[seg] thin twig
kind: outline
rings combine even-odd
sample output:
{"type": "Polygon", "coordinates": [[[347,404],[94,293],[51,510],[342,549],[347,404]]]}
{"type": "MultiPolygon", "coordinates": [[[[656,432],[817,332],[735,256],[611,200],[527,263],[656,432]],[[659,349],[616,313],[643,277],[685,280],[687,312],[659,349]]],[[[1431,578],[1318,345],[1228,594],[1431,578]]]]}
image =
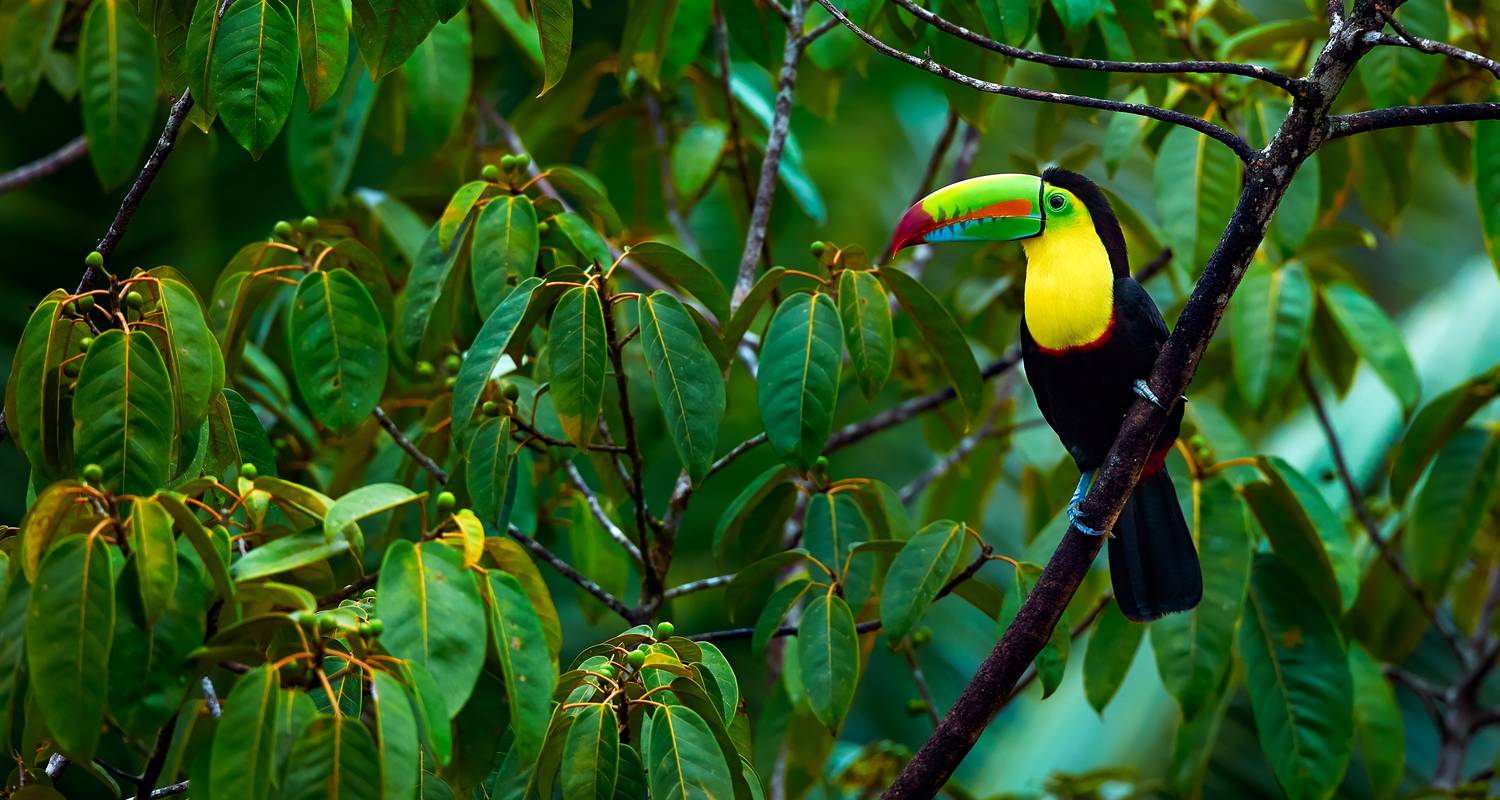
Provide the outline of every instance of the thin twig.
{"type": "Polygon", "coordinates": [[[609,536],[613,539],[639,564],[643,564],[643,557],[639,549],[612,520],[604,510],[597,496],[589,486],[575,464],[570,461],[565,467],[570,481],[582,496],[592,514],[609,536]]]}
{"type": "MultiPolygon", "coordinates": [[[[616,383],[617,400],[624,432],[626,455],[630,463],[628,486],[634,507],[639,551],[643,557],[642,608],[650,608],[660,597],[665,566],[659,565],[648,538],[650,527],[650,516],[646,501],[644,485],[644,463],[638,441],[628,390],[628,383],[623,361],[623,352],[616,329],[613,307],[609,302],[607,280],[600,283],[600,294],[605,307],[604,326],[606,337],[606,348],[616,383]]],[[[664,529],[658,532],[663,551],[670,559],[670,533],[664,529]]]]}
{"type": "Polygon", "coordinates": [[[928,469],[901,488],[899,498],[903,504],[909,504],[932,482],[945,474],[970,454],[985,439],[995,431],[995,415],[992,413],[981,426],[960,440],[955,446],[928,469]]]}
{"type": "MultiPolygon", "coordinates": [[[[744,197],[746,213],[752,213],[755,203],[754,188],[751,177],[749,161],[739,118],[738,105],[733,94],[729,34],[721,6],[722,0],[715,0],[713,7],[713,20],[715,43],[715,54],[719,71],[719,81],[726,107],[725,118],[728,125],[729,140],[732,147],[744,197]]],[[[771,267],[769,252],[763,242],[758,255],[762,268],[767,270],[771,267]]]]}
{"type": "Polygon", "coordinates": [[[85,155],[87,151],[86,138],[81,134],[56,150],[29,163],[20,166],[0,175],[0,194],[4,194],[54,174],[85,155]]]}
{"type": "Polygon", "coordinates": [[[1374,7],[1396,33],[1396,37],[1374,31],[1365,38],[1368,43],[1381,46],[1402,46],[1411,48],[1427,54],[1444,56],[1468,63],[1492,73],[1496,78],[1500,78],[1500,62],[1482,55],[1445,43],[1414,35],[1385,8],[1377,2],[1374,7]]]}
{"type": "Polygon", "coordinates": [[[183,781],[164,787],[152,791],[149,796],[152,800],[186,793],[189,788],[189,780],[183,780],[183,781]]]}
{"type": "Polygon", "coordinates": [[[538,558],[546,562],[563,577],[577,585],[629,622],[636,622],[635,612],[617,598],[531,537],[527,535],[514,525],[510,525],[507,530],[509,535],[538,558]]]}
{"type": "MultiPolygon", "coordinates": [[[[830,453],[858,442],[869,436],[909,420],[922,413],[937,407],[956,396],[956,391],[951,387],[947,387],[906,401],[859,422],[849,424],[831,436],[824,452],[830,453]]],[[[1014,367],[1020,360],[1019,348],[1013,348],[1004,355],[984,367],[981,372],[982,379],[988,380],[1014,367]]]]}
{"type": "Polygon", "coordinates": [[[719,575],[690,582],[667,589],[664,593],[663,598],[668,600],[703,591],[727,585],[733,580],[734,575],[719,575]]]}
{"type": "Polygon", "coordinates": [[[206,676],[201,679],[201,686],[207,707],[213,719],[217,719],[221,716],[222,708],[214,686],[210,678],[206,676]]]}
{"type": "Polygon", "coordinates": [[[378,422],[403,450],[404,450],[441,485],[446,485],[449,479],[448,473],[444,470],[433,460],[419,449],[391,419],[381,407],[375,406],[373,413],[378,422]]]}
{"type": "MultiPolygon", "coordinates": [[[[511,420],[514,428],[529,438],[551,447],[568,448],[577,448],[576,444],[567,440],[558,439],[544,433],[529,423],[519,415],[512,415],[511,420]]],[[[625,452],[623,447],[606,443],[590,443],[585,449],[596,452],[615,453],[621,453],[625,452]]]]}
{"type": "Polygon", "coordinates": [[[914,647],[909,637],[899,648],[907,663],[915,686],[924,704],[924,711],[934,728],[939,722],[939,718],[931,692],[923,671],[917,659],[914,647]]]}
{"type": "Polygon", "coordinates": [[[1378,130],[1456,122],[1500,119],[1500,102],[1476,102],[1434,105],[1430,106],[1397,106],[1328,117],[1327,141],[1378,130]]]}

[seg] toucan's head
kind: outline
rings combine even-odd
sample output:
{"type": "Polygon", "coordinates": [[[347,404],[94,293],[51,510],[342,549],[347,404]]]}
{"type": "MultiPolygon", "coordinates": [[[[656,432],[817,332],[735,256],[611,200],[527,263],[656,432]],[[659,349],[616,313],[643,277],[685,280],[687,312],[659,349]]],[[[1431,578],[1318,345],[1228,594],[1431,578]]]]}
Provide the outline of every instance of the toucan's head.
{"type": "Polygon", "coordinates": [[[998,174],[972,178],[938,189],[911,207],[897,224],[889,255],[916,244],[961,241],[1007,241],[1035,239],[1058,235],[1078,235],[1090,229],[1103,243],[1110,256],[1111,266],[1117,275],[1129,274],[1123,232],[1101,188],[1080,174],[1054,167],[1039,176],[1020,174],[998,174]]]}

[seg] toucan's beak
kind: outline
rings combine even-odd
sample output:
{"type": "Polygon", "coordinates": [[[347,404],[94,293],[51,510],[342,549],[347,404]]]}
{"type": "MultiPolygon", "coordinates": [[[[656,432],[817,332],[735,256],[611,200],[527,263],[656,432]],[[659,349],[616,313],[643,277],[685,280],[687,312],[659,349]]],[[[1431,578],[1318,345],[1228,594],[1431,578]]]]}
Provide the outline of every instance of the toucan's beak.
{"type": "Polygon", "coordinates": [[[941,188],[924,198],[905,213],[897,225],[890,249],[890,255],[915,244],[954,241],[1009,241],[1039,236],[1045,227],[1045,216],[1041,205],[1042,179],[1034,175],[1018,174],[996,174],[969,179],[941,188]]]}

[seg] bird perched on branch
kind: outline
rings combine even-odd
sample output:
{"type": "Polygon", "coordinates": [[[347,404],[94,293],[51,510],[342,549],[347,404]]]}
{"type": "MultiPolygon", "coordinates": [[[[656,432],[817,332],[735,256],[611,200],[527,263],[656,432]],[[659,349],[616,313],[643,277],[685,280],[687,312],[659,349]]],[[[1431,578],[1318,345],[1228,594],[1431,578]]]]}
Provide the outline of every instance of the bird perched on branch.
{"type": "Polygon", "coordinates": [[[897,226],[890,253],[916,244],[961,241],[1022,241],[1027,260],[1020,339],[1026,375],[1043,414],[1083,474],[1068,508],[1069,517],[1082,533],[1109,536],[1109,560],[1116,601],[1126,617],[1141,622],[1194,607],[1202,597],[1202,578],[1192,535],[1184,519],[1165,460],[1179,432],[1183,405],[1172,402],[1170,417],[1112,531],[1094,530],[1079,519],[1079,505],[1098,467],[1103,463],[1135,394],[1161,407],[1145,381],[1169,332],[1155,302],[1130,274],[1123,232],[1102,190],[1082,175],[1054,167],[1042,175],[998,174],[965,180],[937,190],[908,210],[897,226]]]}

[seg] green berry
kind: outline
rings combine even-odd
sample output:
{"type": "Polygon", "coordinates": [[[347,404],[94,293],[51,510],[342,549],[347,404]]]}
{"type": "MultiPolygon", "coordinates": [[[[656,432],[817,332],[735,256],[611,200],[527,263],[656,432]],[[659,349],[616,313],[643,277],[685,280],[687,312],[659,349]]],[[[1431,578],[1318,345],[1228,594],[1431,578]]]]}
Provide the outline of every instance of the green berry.
{"type": "Polygon", "coordinates": [[[663,621],[658,623],[655,629],[655,638],[660,639],[664,639],[672,636],[675,630],[674,625],[668,621],[663,621]]]}
{"type": "Polygon", "coordinates": [[[929,707],[925,701],[918,699],[913,699],[908,701],[906,708],[908,715],[915,716],[924,714],[928,711],[929,707]]]}
{"type": "Polygon", "coordinates": [[[530,165],[531,161],[530,156],[525,153],[519,153],[514,158],[516,168],[524,170],[530,165]]]}
{"type": "Polygon", "coordinates": [[[1189,439],[1189,444],[1195,448],[1206,448],[1208,444],[1206,438],[1201,434],[1194,434],[1189,439]]]}
{"type": "Polygon", "coordinates": [[[126,293],[124,300],[128,308],[136,310],[140,309],[144,304],[144,297],[139,291],[131,290],[126,293]]]}
{"type": "Polygon", "coordinates": [[[607,664],[600,667],[597,671],[599,674],[609,679],[613,679],[616,675],[616,671],[613,665],[607,664]]]}
{"type": "Polygon", "coordinates": [[[456,354],[450,354],[445,358],[444,365],[447,372],[456,373],[462,365],[462,359],[456,354]]]}
{"type": "Polygon", "coordinates": [[[630,652],[627,656],[627,660],[630,665],[635,668],[640,668],[646,659],[646,652],[639,650],[630,652]]]}
{"type": "Polygon", "coordinates": [[[914,646],[919,647],[925,646],[931,642],[933,636],[932,631],[928,628],[924,627],[914,631],[911,635],[911,641],[914,646]]]}
{"type": "Polygon", "coordinates": [[[63,371],[66,376],[71,378],[77,376],[80,368],[77,360],[66,362],[63,367],[63,371]]]}
{"type": "Polygon", "coordinates": [[[550,224],[546,221],[542,221],[538,223],[538,234],[545,237],[550,231],[550,224]]]}
{"type": "Polygon", "coordinates": [[[93,484],[102,481],[104,475],[102,467],[96,463],[90,463],[85,465],[82,471],[82,476],[86,482],[93,484]]]}
{"type": "Polygon", "coordinates": [[[500,167],[502,171],[509,172],[515,169],[516,165],[516,157],[511,155],[504,155],[500,160],[500,167]]]}
{"type": "Polygon", "coordinates": [[[481,179],[492,182],[498,181],[500,177],[500,168],[493,164],[485,164],[481,170],[481,179]]]}
{"type": "Polygon", "coordinates": [[[425,361],[419,361],[415,366],[415,372],[417,376],[424,378],[429,378],[435,374],[435,367],[431,362],[425,361]]]}
{"type": "Polygon", "coordinates": [[[817,471],[826,473],[828,471],[830,464],[829,459],[825,456],[819,456],[815,461],[814,467],[817,471]]]}
{"type": "Polygon", "coordinates": [[[317,620],[317,626],[319,631],[323,633],[331,633],[338,629],[338,623],[335,617],[331,616],[320,616],[317,620]]]}
{"type": "Polygon", "coordinates": [[[78,308],[82,311],[87,311],[91,309],[95,306],[95,298],[91,295],[85,295],[80,297],[75,301],[78,308]]]}
{"type": "Polygon", "coordinates": [[[451,375],[446,377],[444,381],[444,387],[451,389],[456,385],[456,376],[451,375]]]}
{"type": "Polygon", "coordinates": [[[484,401],[481,407],[482,414],[489,417],[499,416],[500,411],[500,407],[495,401],[484,401]]]}
{"type": "Polygon", "coordinates": [[[452,492],[446,491],[441,491],[436,498],[436,508],[441,513],[447,513],[452,511],[456,506],[456,497],[452,492]]]}
{"type": "Polygon", "coordinates": [[[258,469],[253,463],[247,462],[241,465],[239,472],[240,476],[253,481],[258,475],[258,469]]]}
{"type": "Polygon", "coordinates": [[[317,229],[320,221],[315,217],[310,215],[304,217],[301,222],[301,227],[304,232],[311,232],[317,229]]]}
{"type": "Polygon", "coordinates": [[[816,258],[821,258],[827,250],[827,245],[821,241],[815,241],[811,243],[810,248],[811,254],[816,258]]]}
{"type": "Polygon", "coordinates": [[[283,239],[290,239],[293,233],[293,228],[290,222],[283,220],[278,222],[273,226],[273,231],[276,236],[283,239]]]}
{"type": "Polygon", "coordinates": [[[500,386],[500,391],[503,397],[508,401],[515,402],[520,396],[520,388],[512,382],[508,381],[501,381],[500,386]]]}
{"type": "Polygon", "coordinates": [[[362,637],[369,637],[371,634],[371,628],[369,623],[361,623],[356,626],[356,633],[362,637]]]}
{"type": "Polygon", "coordinates": [[[383,621],[379,619],[373,619],[368,623],[370,631],[369,635],[378,636],[383,633],[383,621]]]}
{"type": "Polygon", "coordinates": [[[372,599],[376,597],[376,590],[372,588],[373,589],[367,589],[363,592],[362,596],[365,598],[372,599]]]}
{"type": "Polygon", "coordinates": [[[306,610],[299,610],[291,613],[289,618],[292,622],[300,627],[311,627],[317,623],[317,619],[314,613],[306,610]]]}
{"type": "Polygon", "coordinates": [[[82,349],[86,350],[90,348],[94,341],[93,337],[83,337],[79,343],[82,349]]]}
{"type": "Polygon", "coordinates": [[[85,258],[85,265],[90,268],[101,268],[104,263],[104,258],[101,252],[95,251],[91,251],[85,258]]]}
{"type": "Polygon", "coordinates": [[[650,649],[649,645],[645,643],[640,643],[635,650],[644,653],[648,653],[650,649]]]}

